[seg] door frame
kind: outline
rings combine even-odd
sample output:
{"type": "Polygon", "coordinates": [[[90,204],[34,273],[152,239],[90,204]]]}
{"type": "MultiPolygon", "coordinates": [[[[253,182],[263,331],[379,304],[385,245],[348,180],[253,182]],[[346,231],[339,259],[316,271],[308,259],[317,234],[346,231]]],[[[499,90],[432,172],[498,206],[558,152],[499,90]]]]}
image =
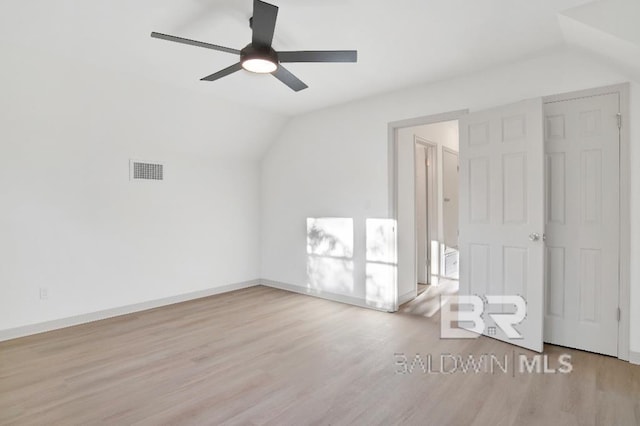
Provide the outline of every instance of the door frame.
{"type": "MultiPolygon", "coordinates": [[[[424,116],[391,122],[388,125],[388,183],[389,217],[395,221],[395,233],[397,238],[398,202],[398,131],[404,128],[413,127],[449,121],[458,120],[469,113],[469,109],[462,109],[443,113],[424,116]]],[[[396,278],[394,285],[394,291],[393,312],[398,311],[400,304],[406,302],[399,300],[398,287],[398,283],[396,278]]],[[[417,270],[413,267],[413,280],[416,284],[417,270]]],[[[413,246],[415,252],[415,241],[413,246]]]]}
{"type": "Polygon", "coordinates": [[[619,175],[620,183],[620,198],[619,212],[620,216],[619,263],[619,299],[618,304],[620,311],[620,319],[618,323],[618,358],[629,362],[630,350],[630,222],[630,122],[630,83],[619,84],[571,92],[543,97],[543,105],[551,103],[609,94],[619,94],[620,104],[620,112],[622,116],[622,125],[620,129],[619,175]]]}
{"type": "MultiPolygon", "coordinates": [[[[425,188],[427,192],[426,197],[427,209],[426,213],[427,219],[427,226],[426,230],[427,238],[427,257],[430,264],[428,267],[429,275],[433,275],[431,269],[431,258],[433,254],[431,248],[430,242],[432,237],[431,229],[432,221],[439,223],[439,207],[438,200],[439,196],[438,189],[438,165],[439,161],[438,144],[416,135],[414,135],[414,167],[416,166],[415,147],[419,146],[426,150],[431,149],[434,155],[435,161],[425,172],[427,184],[425,188]],[[429,185],[435,185],[435,190],[431,192],[431,198],[429,195],[429,185]],[[433,171],[434,179],[429,179],[429,170],[433,171]],[[435,199],[435,210],[432,204],[435,199]]],[[[418,259],[418,237],[416,232],[414,232],[414,240],[416,259],[415,277],[416,287],[416,295],[417,297],[418,273],[419,264],[418,259]]],[[[417,232],[418,227],[417,203],[414,207],[414,228],[417,232]]],[[[414,168],[414,184],[417,185],[417,174],[414,168]]],[[[417,189],[414,196],[417,201],[417,189]]]]}
{"type": "MultiPolygon", "coordinates": [[[[450,148],[443,146],[442,149],[442,157],[443,179],[442,185],[443,191],[443,197],[444,197],[446,180],[444,178],[444,157],[445,152],[446,152],[453,155],[457,158],[458,174],[460,170],[459,153],[459,147],[457,151],[451,148],[450,148]]],[[[442,237],[444,241],[444,237],[445,233],[443,228],[443,236],[442,237]]],[[[458,182],[458,190],[460,186],[458,182]]],[[[456,245],[456,249],[460,248],[456,245]]],[[[443,220],[444,218],[444,212],[443,214],[443,220]]],[[[443,226],[444,228],[444,220],[443,222],[443,226]]],[[[443,200],[444,203],[444,198],[443,200]]],[[[458,201],[459,203],[459,198],[458,201]]]]}
{"type": "Polygon", "coordinates": [[[460,172],[459,149],[455,150],[444,145],[442,148],[442,167],[443,171],[442,188],[443,203],[442,222],[443,227],[442,232],[442,242],[440,245],[440,276],[448,280],[460,281],[460,277],[459,273],[460,271],[460,248],[458,239],[459,237],[459,204],[460,200],[459,195],[460,186],[459,173],[460,172]],[[455,216],[458,218],[458,232],[455,249],[458,254],[458,273],[457,278],[452,278],[446,274],[446,260],[445,251],[446,247],[454,248],[446,245],[445,237],[446,233],[445,231],[446,225],[445,220],[446,216],[444,213],[446,185],[445,172],[445,152],[456,156],[457,161],[458,183],[458,215],[455,216]]]}

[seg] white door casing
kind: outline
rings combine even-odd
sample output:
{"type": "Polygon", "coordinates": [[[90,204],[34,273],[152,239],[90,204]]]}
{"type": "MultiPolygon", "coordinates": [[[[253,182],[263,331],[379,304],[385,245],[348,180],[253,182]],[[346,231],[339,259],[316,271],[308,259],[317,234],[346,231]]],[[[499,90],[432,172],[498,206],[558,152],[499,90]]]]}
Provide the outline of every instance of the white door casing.
{"type": "Polygon", "coordinates": [[[414,156],[415,178],[415,204],[416,210],[415,214],[416,244],[416,266],[417,282],[426,285],[429,281],[428,263],[429,253],[428,243],[429,239],[428,202],[427,192],[428,188],[427,184],[428,180],[427,176],[426,155],[426,147],[422,145],[416,140],[414,147],[415,152],[414,156]]]}
{"type": "Polygon", "coordinates": [[[432,253],[432,241],[438,240],[437,189],[437,143],[431,142],[414,134],[415,205],[416,261],[416,278],[418,283],[425,284],[430,284],[432,272],[431,267],[431,259],[438,255],[432,253]]]}
{"type": "Polygon", "coordinates": [[[542,99],[532,99],[515,104],[470,114],[460,119],[460,214],[459,218],[460,276],[460,295],[520,295],[526,300],[527,314],[523,322],[515,327],[522,335],[523,339],[510,339],[490,321],[488,313],[512,313],[514,308],[510,306],[486,306],[484,318],[486,323],[485,334],[539,352],[543,350],[544,262],[544,245],[542,239],[544,224],[544,153],[542,99]]]}
{"type": "Polygon", "coordinates": [[[545,130],[547,198],[546,218],[547,234],[547,270],[546,283],[545,342],[614,356],[618,355],[619,256],[620,228],[620,133],[617,114],[620,110],[620,94],[612,93],[544,104],[545,130]]]}
{"type": "Polygon", "coordinates": [[[443,146],[442,154],[443,158],[443,226],[444,232],[443,237],[444,243],[447,247],[458,248],[458,230],[459,190],[458,153],[443,146]]]}
{"type": "Polygon", "coordinates": [[[440,272],[438,268],[434,268],[438,261],[439,257],[439,251],[433,249],[436,248],[434,242],[439,241],[439,228],[438,197],[438,167],[437,144],[429,143],[426,149],[427,171],[427,211],[428,233],[427,243],[428,255],[428,263],[427,268],[429,276],[429,285],[433,276],[440,272]]]}

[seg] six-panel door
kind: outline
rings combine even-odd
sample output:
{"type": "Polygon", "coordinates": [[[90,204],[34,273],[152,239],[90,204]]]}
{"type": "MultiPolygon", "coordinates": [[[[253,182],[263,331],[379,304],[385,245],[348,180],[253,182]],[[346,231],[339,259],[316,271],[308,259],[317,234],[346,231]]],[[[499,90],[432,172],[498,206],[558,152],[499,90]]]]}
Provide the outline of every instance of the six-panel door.
{"type": "Polygon", "coordinates": [[[535,351],[542,351],[543,341],[544,247],[542,236],[544,229],[544,152],[542,102],[540,98],[484,111],[472,113],[460,119],[460,295],[517,295],[525,298],[527,310],[526,317],[516,328],[523,337],[519,339],[509,339],[490,319],[489,313],[513,313],[515,305],[486,306],[484,318],[486,325],[485,334],[535,351]]]}

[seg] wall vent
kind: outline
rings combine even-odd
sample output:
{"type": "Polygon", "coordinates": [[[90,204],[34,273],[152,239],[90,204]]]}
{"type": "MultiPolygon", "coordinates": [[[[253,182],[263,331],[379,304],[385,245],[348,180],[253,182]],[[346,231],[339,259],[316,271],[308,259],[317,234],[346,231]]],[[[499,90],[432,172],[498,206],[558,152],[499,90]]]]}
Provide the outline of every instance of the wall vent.
{"type": "Polygon", "coordinates": [[[164,172],[162,164],[138,161],[130,160],[130,180],[164,180],[164,172]]]}

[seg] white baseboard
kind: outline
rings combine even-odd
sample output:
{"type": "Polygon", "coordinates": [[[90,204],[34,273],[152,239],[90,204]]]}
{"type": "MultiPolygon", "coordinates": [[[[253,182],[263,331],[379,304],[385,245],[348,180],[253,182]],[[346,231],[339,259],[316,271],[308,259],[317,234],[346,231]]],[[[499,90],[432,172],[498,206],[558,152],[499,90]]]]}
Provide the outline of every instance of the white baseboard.
{"type": "Polygon", "coordinates": [[[640,352],[629,351],[629,362],[633,364],[640,365],[640,352]]]}
{"type": "Polygon", "coordinates": [[[401,305],[417,297],[417,291],[415,290],[411,290],[411,291],[402,295],[398,297],[398,305],[401,305]]]}
{"type": "Polygon", "coordinates": [[[373,306],[367,304],[365,300],[358,298],[319,290],[291,284],[270,280],[262,279],[261,284],[265,286],[301,294],[308,295],[332,301],[353,305],[360,307],[386,312],[393,312],[393,307],[385,308],[380,308],[373,306]]]}
{"type": "Polygon", "coordinates": [[[0,341],[4,341],[63,328],[142,311],[206,297],[260,285],[260,279],[244,282],[231,284],[213,288],[135,304],[60,319],[4,330],[0,330],[0,341]]]}

